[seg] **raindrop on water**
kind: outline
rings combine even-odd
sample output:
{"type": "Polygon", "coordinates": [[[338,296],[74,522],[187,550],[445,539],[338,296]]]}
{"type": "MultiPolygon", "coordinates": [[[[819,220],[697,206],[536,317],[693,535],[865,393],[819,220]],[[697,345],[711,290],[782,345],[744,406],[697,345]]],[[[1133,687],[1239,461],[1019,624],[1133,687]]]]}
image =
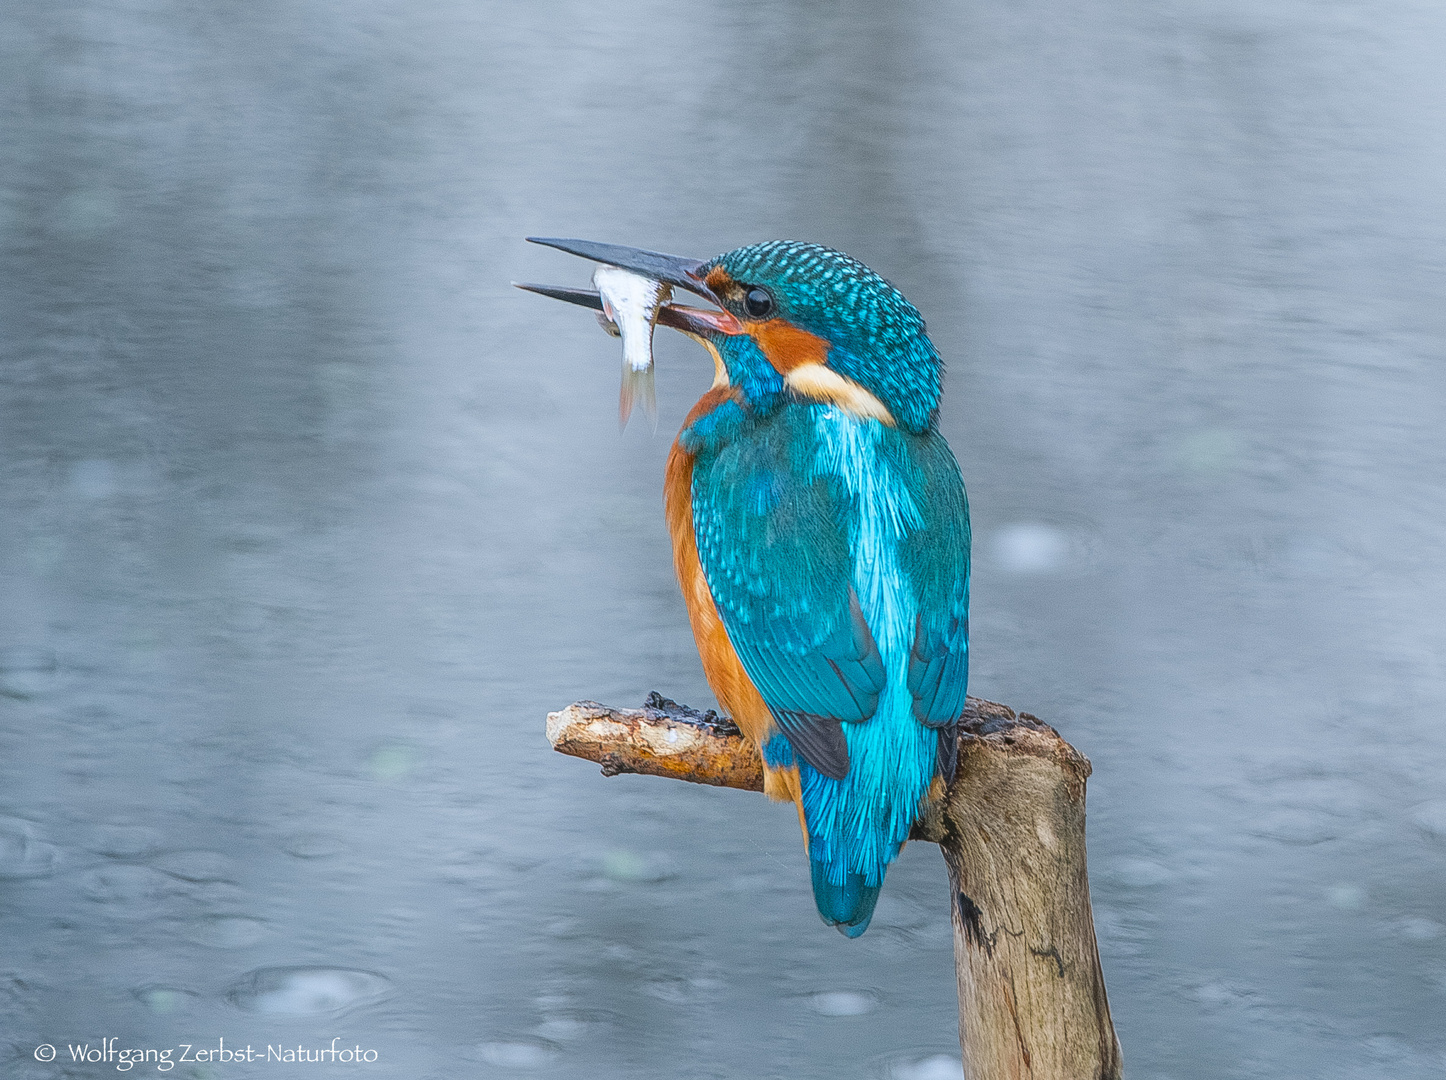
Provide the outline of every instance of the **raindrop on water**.
{"type": "Polygon", "coordinates": [[[1431,836],[1440,839],[1446,839],[1446,799],[1421,803],[1412,810],[1412,818],[1416,825],[1431,836]]]}
{"type": "Polygon", "coordinates": [[[478,1055],[485,1063],[504,1068],[523,1070],[535,1070],[546,1066],[558,1056],[558,1048],[545,1040],[489,1041],[478,1046],[478,1055]]]}
{"type": "Polygon", "coordinates": [[[396,782],[406,779],[414,770],[418,763],[418,754],[413,748],[402,745],[394,745],[379,748],[372,754],[368,762],[369,768],[375,779],[386,782],[396,782]]]}
{"type": "Polygon", "coordinates": [[[186,989],[163,986],[147,986],[133,991],[134,996],[151,1011],[160,1014],[167,1014],[177,1012],[189,1007],[199,999],[199,995],[186,989]]]}
{"type": "Polygon", "coordinates": [[[1433,940],[1441,935],[1443,930],[1442,924],[1429,919],[1417,917],[1408,917],[1400,920],[1394,924],[1394,928],[1399,935],[1409,940],[1418,941],[1433,940]]]}
{"type": "Polygon", "coordinates": [[[877,996],[867,991],[826,991],[812,995],[811,1004],[815,1011],[824,1016],[839,1017],[849,1017],[865,1015],[877,1008],[878,1002],[877,996]]]}
{"type": "Polygon", "coordinates": [[[59,849],[53,845],[34,839],[28,823],[17,819],[0,819],[0,879],[13,879],[43,877],[55,871],[59,861],[59,849]]]}
{"type": "Polygon", "coordinates": [[[677,875],[676,863],[668,856],[661,854],[645,855],[626,850],[616,850],[606,853],[602,858],[602,869],[604,876],[613,881],[653,883],[669,880],[677,875]]]}
{"type": "Polygon", "coordinates": [[[1164,866],[1154,861],[1136,858],[1118,858],[1109,863],[1109,876],[1116,883],[1127,888],[1152,888],[1162,886],[1170,882],[1174,875],[1164,866]]]}
{"type": "Polygon", "coordinates": [[[610,1024],[611,1019],[602,1013],[572,1010],[553,1013],[545,1018],[534,1030],[536,1034],[550,1041],[564,1042],[580,1038],[610,1024]]]}
{"type": "Polygon", "coordinates": [[[120,205],[116,195],[107,188],[99,186],[72,191],[58,201],[52,209],[49,223],[52,229],[61,236],[70,239],[86,239],[107,230],[116,222],[120,215],[120,205]]]}
{"type": "Polygon", "coordinates": [[[1334,839],[1341,834],[1342,825],[1336,818],[1320,812],[1297,809],[1283,809],[1265,815],[1248,828],[1253,835],[1295,845],[1308,846],[1334,839]]]}
{"type": "Polygon", "coordinates": [[[149,854],[161,845],[162,837],[160,832],[150,827],[131,825],[108,825],[98,829],[90,848],[99,854],[120,858],[132,858],[149,854]]]}
{"type": "Polygon", "coordinates": [[[111,461],[100,459],[77,462],[72,468],[69,480],[69,488],[72,493],[85,500],[98,500],[106,498],[114,494],[118,488],[115,466],[111,461]]]}
{"type": "Polygon", "coordinates": [[[1218,428],[1206,428],[1183,434],[1171,449],[1170,457],[1177,466],[1189,472],[1207,476],[1223,474],[1235,468],[1244,456],[1245,444],[1238,434],[1230,430],[1218,428]]]}
{"type": "Polygon", "coordinates": [[[156,906],[180,894],[183,888],[176,879],[152,868],[138,865],[121,864],[102,867],[91,872],[85,877],[84,892],[93,901],[104,906],[105,913],[113,917],[129,919],[145,919],[155,917],[156,906]]]}
{"type": "Polygon", "coordinates": [[[197,883],[233,880],[229,874],[229,860],[218,852],[204,851],[182,851],[167,854],[151,861],[151,865],[179,879],[197,883]]]}
{"type": "Polygon", "coordinates": [[[960,1058],[945,1054],[937,1054],[920,1059],[895,1063],[888,1071],[889,1080],[963,1080],[965,1074],[960,1058]]]}
{"type": "Polygon", "coordinates": [[[263,920],[242,916],[213,916],[195,920],[188,924],[184,936],[194,943],[223,948],[237,948],[254,944],[266,936],[269,927],[263,920]]]}
{"type": "Polygon", "coordinates": [[[366,971],[321,967],[275,967],[258,969],[241,980],[227,995],[237,1007],[250,1012],[292,1015],[313,1015],[340,1011],[381,997],[389,987],[389,981],[381,975],[366,971]]]}
{"type": "Polygon", "coordinates": [[[1063,568],[1069,560],[1070,546],[1068,536],[1058,528],[1038,523],[1015,523],[999,529],[993,536],[992,552],[999,565],[1005,572],[1018,575],[1032,575],[1049,573],[1063,568]]]}
{"type": "Polygon", "coordinates": [[[1326,898],[1332,906],[1342,910],[1358,910],[1365,905],[1367,896],[1366,891],[1360,887],[1347,884],[1339,884],[1326,889],[1326,898]]]}
{"type": "Polygon", "coordinates": [[[282,851],[301,859],[320,859],[338,854],[346,847],[338,837],[322,833],[299,833],[287,838],[282,844],[282,851]]]}
{"type": "Polygon", "coordinates": [[[1222,982],[1208,982],[1195,987],[1192,996],[1203,1005],[1210,1007],[1221,1007],[1239,1005],[1246,1001],[1250,996],[1249,992],[1222,982]]]}
{"type": "Polygon", "coordinates": [[[22,700],[27,700],[42,694],[51,688],[55,680],[57,667],[55,654],[49,650],[19,647],[0,651],[0,695],[22,700]]]}

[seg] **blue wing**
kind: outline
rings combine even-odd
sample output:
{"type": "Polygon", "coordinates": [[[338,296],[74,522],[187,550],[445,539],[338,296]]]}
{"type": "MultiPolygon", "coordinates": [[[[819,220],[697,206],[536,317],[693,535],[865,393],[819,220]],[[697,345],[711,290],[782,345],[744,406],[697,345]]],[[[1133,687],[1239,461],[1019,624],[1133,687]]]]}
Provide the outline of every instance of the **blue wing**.
{"type": "Polygon", "coordinates": [[[968,676],[969,589],[971,540],[967,500],[957,464],[943,437],[931,431],[910,440],[909,451],[896,467],[913,471],[910,486],[916,491],[921,523],[901,544],[900,563],[912,586],[919,607],[908,667],[908,682],[915,718],[925,725],[940,729],[940,771],[951,780],[955,761],[957,723],[965,708],[968,676]]]}
{"type": "Polygon", "coordinates": [[[783,409],[744,438],[702,450],[695,461],[693,476],[693,515],[699,558],[719,612],[741,662],[797,752],[824,775],[840,778],[848,772],[848,749],[839,723],[863,721],[874,714],[885,679],[884,665],[852,589],[853,558],[849,540],[850,498],[834,477],[816,475],[808,415],[799,409],[783,409]]]}
{"type": "MultiPolygon", "coordinates": [[[[751,429],[749,437],[701,448],[693,472],[693,514],[699,557],[720,615],[741,662],[796,751],[820,773],[840,780],[849,770],[849,754],[840,722],[863,722],[875,713],[886,679],[885,665],[853,588],[857,502],[835,475],[817,469],[813,418],[807,408],[785,408],[751,429]]],[[[952,725],[963,711],[967,670],[968,528],[962,481],[946,442],[935,433],[912,435],[890,430],[879,445],[919,511],[917,524],[900,545],[899,564],[919,608],[907,678],[917,720],[929,727],[943,728],[952,753],[952,725]]]]}
{"type": "Polygon", "coordinates": [[[918,503],[922,525],[906,537],[900,549],[901,564],[914,589],[919,611],[909,668],[909,686],[914,699],[914,715],[923,724],[936,727],[958,718],[963,711],[967,681],[967,659],[970,537],[966,495],[953,457],[942,437],[935,434],[914,439],[906,462],[895,467],[913,469],[913,488],[926,494],[918,503]]]}

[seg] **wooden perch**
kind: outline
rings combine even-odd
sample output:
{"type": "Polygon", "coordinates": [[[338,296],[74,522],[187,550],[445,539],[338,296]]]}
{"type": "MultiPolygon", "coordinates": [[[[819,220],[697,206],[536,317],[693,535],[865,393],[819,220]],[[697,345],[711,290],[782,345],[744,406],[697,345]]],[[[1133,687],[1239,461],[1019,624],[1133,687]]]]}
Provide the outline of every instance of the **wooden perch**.
{"type": "MultiPolygon", "coordinates": [[[[915,825],[914,838],[940,843],[950,876],[961,1039],[966,1080],[1119,1080],[1122,1055],[1112,1026],[1092,920],[1085,855],[1085,787],[1091,768],[1088,760],[1039,719],[971,696],[962,722],[956,779],[915,825]]],[[[654,693],[640,710],[618,710],[584,700],[548,716],[547,735],[556,751],[601,763],[606,775],[633,772],[761,792],[763,767],[756,751],[729,720],[683,707],[654,693]]]]}
{"type": "Polygon", "coordinates": [[[732,721],[713,712],[700,713],[652,692],[641,709],[615,709],[590,701],[581,701],[547,716],[547,737],[556,751],[600,763],[605,776],[631,773],[664,776],[696,783],[763,792],[763,768],[759,755],[732,721]]]}

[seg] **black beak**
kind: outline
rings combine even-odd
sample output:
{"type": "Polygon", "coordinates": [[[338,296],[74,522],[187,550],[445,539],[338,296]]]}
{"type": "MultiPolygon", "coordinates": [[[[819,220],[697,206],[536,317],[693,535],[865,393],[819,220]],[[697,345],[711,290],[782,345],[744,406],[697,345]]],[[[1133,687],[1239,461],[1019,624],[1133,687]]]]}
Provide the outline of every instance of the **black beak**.
{"type": "MultiPolygon", "coordinates": [[[[619,245],[572,239],[528,237],[528,241],[558,249],[588,259],[625,269],[695,293],[717,304],[718,299],[699,274],[700,269],[705,265],[704,261],[619,245]]],[[[571,299],[554,292],[544,293],[561,299],[571,299]]]]}
{"type": "MultiPolygon", "coordinates": [[[[527,238],[531,241],[624,269],[691,291],[722,307],[721,302],[699,274],[703,261],[617,245],[569,239],[527,238]]],[[[697,337],[740,334],[745,331],[738,319],[725,310],[705,310],[669,303],[658,311],[658,323],[697,337]]],[[[598,311],[605,309],[598,291],[539,284],[513,283],[519,288],[598,311]]]]}
{"type": "MultiPolygon", "coordinates": [[[[736,319],[725,311],[704,310],[680,305],[666,304],[658,311],[658,324],[699,337],[707,337],[718,334],[733,335],[741,332],[741,327],[736,319]]],[[[600,312],[605,311],[602,299],[598,291],[527,283],[512,283],[518,288],[561,300],[600,312]]]]}
{"type": "Polygon", "coordinates": [[[601,312],[605,309],[599,292],[595,290],[585,290],[556,286],[514,282],[514,286],[521,289],[582,306],[601,312]]]}

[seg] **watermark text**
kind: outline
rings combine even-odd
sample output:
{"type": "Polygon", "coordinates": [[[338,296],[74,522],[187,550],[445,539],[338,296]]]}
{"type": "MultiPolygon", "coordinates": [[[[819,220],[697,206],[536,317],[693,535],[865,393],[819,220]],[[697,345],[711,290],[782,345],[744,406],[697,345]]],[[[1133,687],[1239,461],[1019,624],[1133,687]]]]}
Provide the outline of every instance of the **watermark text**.
{"type": "Polygon", "coordinates": [[[218,1038],[215,1043],[180,1043],[171,1047],[121,1047],[119,1037],[106,1037],[98,1043],[66,1044],[59,1050],[52,1044],[39,1044],[32,1054],[40,1062],[60,1061],[111,1066],[123,1073],[140,1066],[167,1073],[178,1064],[194,1062],[206,1063],[263,1062],[286,1064],[304,1063],[350,1065],[374,1064],[378,1059],[378,1051],[355,1044],[351,1047],[339,1046],[340,1037],[333,1038],[329,1046],[266,1044],[261,1047],[226,1045],[224,1038],[218,1038]]]}

